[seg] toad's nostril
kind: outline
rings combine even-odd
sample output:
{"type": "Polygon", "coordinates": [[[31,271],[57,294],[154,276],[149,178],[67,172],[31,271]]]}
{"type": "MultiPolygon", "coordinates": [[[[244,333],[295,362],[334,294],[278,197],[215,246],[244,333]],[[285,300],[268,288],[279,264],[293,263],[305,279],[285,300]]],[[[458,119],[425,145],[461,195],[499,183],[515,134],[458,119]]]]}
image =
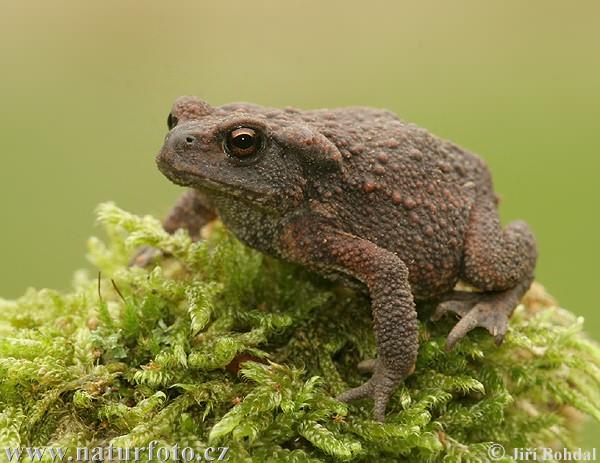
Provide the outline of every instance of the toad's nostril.
{"type": "Polygon", "coordinates": [[[191,131],[187,131],[179,130],[176,126],[169,134],[166,142],[170,148],[179,151],[183,151],[187,152],[196,150],[200,144],[200,137],[191,131]]]}

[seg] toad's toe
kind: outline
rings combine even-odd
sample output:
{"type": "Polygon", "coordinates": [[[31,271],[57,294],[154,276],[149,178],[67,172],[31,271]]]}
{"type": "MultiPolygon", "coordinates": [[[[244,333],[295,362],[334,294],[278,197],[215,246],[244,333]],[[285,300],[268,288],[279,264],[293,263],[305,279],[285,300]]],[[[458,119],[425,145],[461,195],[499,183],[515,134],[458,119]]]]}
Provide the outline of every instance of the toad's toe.
{"type": "Polygon", "coordinates": [[[488,330],[495,339],[497,345],[502,343],[508,327],[508,320],[513,308],[504,310],[498,311],[496,307],[486,302],[482,302],[473,307],[454,327],[448,335],[446,345],[446,350],[452,350],[458,341],[462,339],[468,332],[477,327],[482,327],[488,330]]]}
{"type": "Polygon", "coordinates": [[[344,402],[365,398],[373,398],[374,402],[374,419],[381,422],[385,421],[385,411],[388,403],[397,386],[403,378],[396,370],[387,366],[376,360],[368,360],[360,363],[365,363],[367,366],[372,367],[374,372],[371,378],[366,382],[360,386],[348,390],[338,396],[337,400],[344,402]]]}
{"type": "Polygon", "coordinates": [[[444,296],[438,304],[434,313],[431,317],[432,322],[440,319],[445,315],[449,313],[453,313],[463,318],[478,302],[482,300],[482,293],[462,291],[452,291],[444,296]]]}

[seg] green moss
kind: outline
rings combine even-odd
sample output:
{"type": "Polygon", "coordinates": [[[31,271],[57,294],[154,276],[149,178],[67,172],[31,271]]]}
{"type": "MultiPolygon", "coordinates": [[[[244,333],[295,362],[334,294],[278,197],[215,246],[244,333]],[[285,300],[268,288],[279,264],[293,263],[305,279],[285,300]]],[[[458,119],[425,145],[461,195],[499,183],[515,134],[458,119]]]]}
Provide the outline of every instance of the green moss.
{"type": "Polygon", "coordinates": [[[474,331],[451,354],[443,351],[445,337],[455,320],[429,323],[426,316],[431,307],[421,306],[421,347],[416,371],[393,396],[385,425],[372,421],[370,400],[344,405],[332,399],[336,394],[365,380],[356,370],[356,363],[375,354],[368,299],[320,280],[297,267],[272,260],[240,244],[217,224],[204,242],[192,243],[186,234],[166,235],[155,218],[133,216],[108,203],[99,208],[99,219],[107,231],[108,243],[90,239],[90,259],[101,272],[100,279],[78,272],[73,293],[64,294],[49,290],[31,291],[17,301],[0,301],[0,447],[60,445],[66,447],[97,446],[142,447],[155,439],[165,446],[177,444],[201,449],[209,445],[231,447],[230,461],[380,461],[470,461],[487,458],[487,449],[493,442],[509,447],[570,446],[579,423],[574,408],[600,420],[600,349],[581,334],[582,320],[552,304],[550,299],[533,291],[514,314],[506,342],[498,349],[486,333],[474,331]],[[128,268],[131,255],[142,245],[157,246],[171,254],[152,269],[128,268]]]}

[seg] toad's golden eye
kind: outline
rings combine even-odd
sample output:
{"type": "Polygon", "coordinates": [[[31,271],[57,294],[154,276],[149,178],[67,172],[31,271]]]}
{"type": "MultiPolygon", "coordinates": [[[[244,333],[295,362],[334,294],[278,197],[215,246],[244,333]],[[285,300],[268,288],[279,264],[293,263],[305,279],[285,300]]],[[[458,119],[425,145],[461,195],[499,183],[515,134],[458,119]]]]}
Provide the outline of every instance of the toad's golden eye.
{"type": "Polygon", "coordinates": [[[225,149],[228,154],[240,158],[244,158],[254,154],[261,148],[262,138],[260,134],[254,129],[246,127],[240,127],[231,131],[227,136],[225,142],[225,149]]]}

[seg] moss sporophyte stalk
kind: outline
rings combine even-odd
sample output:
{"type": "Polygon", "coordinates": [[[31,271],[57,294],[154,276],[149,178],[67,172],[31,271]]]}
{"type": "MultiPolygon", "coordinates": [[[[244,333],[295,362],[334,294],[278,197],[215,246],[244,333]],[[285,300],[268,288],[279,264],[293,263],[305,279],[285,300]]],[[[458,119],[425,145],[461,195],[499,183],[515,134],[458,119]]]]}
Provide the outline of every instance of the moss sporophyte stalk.
{"type": "Polygon", "coordinates": [[[202,241],[194,242],[182,230],[168,235],[155,218],[134,216],[108,203],[98,207],[99,220],[106,230],[107,240],[89,239],[89,258],[101,275],[82,271],[75,274],[73,291],[31,290],[16,301],[0,301],[0,449],[30,446],[59,446],[73,453],[77,447],[143,447],[154,441],[161,445],[196,448],[229,447],[229,462],[403,461],[488,461],[491,445],[498,444],[507,449],[540,447],[577,448],[574,438],[585,414],[600,421],[600,348],[581,333],[583,320],[558,307],[536,283],[513,315],[506,341],[498,348],[483,329],[468,334],[451,353],[444,350],[445,338],[455,321],[449,318],[433,323],[428,318],[433,307],[419,306],[420,347],[416,370],[393,395],[384,424],[373,421],[369,399],[345,405],[332,397],[364,380],[355,365],[376,354],[368,298],[322,280],[300,268],[267,257],[242,245],[216,222],[202,241]],[[130,259],[141,246],[159,247],[168,255],[149,268],[129,267],[130,259]]]}

